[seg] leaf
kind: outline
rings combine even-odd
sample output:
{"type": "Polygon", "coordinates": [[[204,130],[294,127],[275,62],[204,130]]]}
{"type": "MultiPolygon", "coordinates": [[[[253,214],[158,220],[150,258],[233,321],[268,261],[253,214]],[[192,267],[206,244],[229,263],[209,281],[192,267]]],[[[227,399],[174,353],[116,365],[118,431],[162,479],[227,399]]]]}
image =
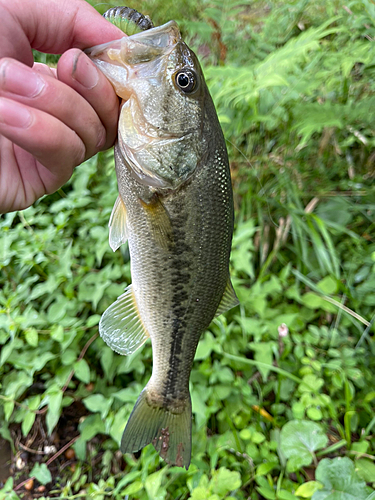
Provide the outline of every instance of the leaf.
{"type": "Polygon", "coordinates": [[[5,363],[11,354],[15,344],[16,343],[12,341],[2,347],[1,351],[0,360],[0,368],[5,363]]]}
{"type": "Polygon", "coordinates": [[[281,449],[288,459],[287,467],[288,471],[292,472],[299,469],[304,466],[310,465],[313,459],[314,452],[319,449],[323,448],[328,444],[328,439],[320,425],[316,423],[304,420],[293,420],[284,425],[281,431],[281,449]]]}
{"type": "Polygon", "coordinates": [[[27,436],[34,423],[36,416],[37,415],[33,412],[29,411],[25,416],[22,422],[22,426],[21,427],[23,436],[27,436]]]}
{"type": "Polygon", "coordinates": [[[75,363],[74,364],[75,376],[80,380],[86,384],[90,382],[90,369],[87,363],[84,359],[82,359],[75,363]]]}
{"type": "Polygon", "coordinates": [[[276,467],[278,467],[278,463],[274,462],[267,462],[260,464],[257,468],[256,475],[259,476],[267,475],[268,473],[276,467]]]}
{"type": "Polygon", "coordinates": [[[311,498],[315,492],[323,488],[323,486],[320,482],[316,481],[309,481],[305,483],[304,483],[299,486],[295,492],[295,495],[298,496],[305,498],[311,498]]]}
{"type": "Polygon", "coordinates": [[[284,489],[280,489],[277,494],[277,496],[278,500],[295,500],[295,495],[288,491],[284,489]]]}
{"type": "Polygon", "coordinates": [[[35,463],[35,464],[29,475],[29,477],[35,477],[41,484],[45,485],[53,480],[50,472],[46,464],[45,463],[39,464],[40,463],[35,463]]]}
{"type": "Polygon", "coordinates": [[[214,337],[210,332],[206,332],[203,338],[198,344],[194,360],[202,360],[207,358],[211,353],[214,348],[214,345],[216,341],[214,337]]]}
{"type": "Polygon", "coordinates": [[[143,485],[141,481],[135,481],[126,487],[122,494],[124,498],[128,497],[128,495],[133,495],[137,493],[143,489],[143,485]]]}
{"type": "Polygon", "coordinates": [[[338,284],[336,279],[330,276],[328,276],[323,279],[317,283],[317,287],[325,294],[332,294],[337,293],[338,288],[338,284]]]}
{"type": "Polygon", "coordinates": [[[323,488],[313,494],[312,500],[366,500],[370,492],[363,480],[359,478],[355,471],[353,462],[347,457],[338,457],[334,459],[324,459],[320,461],[315,474],[317,480],[323,483],[323,488]]]}
{"type": "MultiPolygon", "coordinates": [[[[271,366],[273,361],[273,347],[275,346],[275,342],[267,342],[257,343],[253,342],[248,345],[255,352],[254,356],[255,360],[265,364],[271,366]]],[[[264,381],[266,381],[270,371],[267,367],[259,366],[259,370],[262,375],[264,381]]]]}
{"type": "Polygon", "coordinates": [[[375,482],[375,465],[371,460],[364,458],[360,458],[355,461],[355,469],[359,477],[363,479],[366,483],[371,483],[375,482]]]}
{"type": "Polygon", "coordinates": [[[160,495],[160,490],[161,484],[166,472],[166,468],[162,468],[162,469],[149,475],[145,481],[145,488],[149,498],[155,500],[165,497],[166,492],[164,490],[164,495],[160,495]]]}
{"type": "Polygon", "coordinates": [[[276,494],[274,490],[273,490],[269,487],[256,487],[257,491],[265,498],[268,500],[276,500],[276,494]]]}
{"type": "Polygon", "coordinates": [[[36,329],[34,328],[27,328],[25,332],[25,337],[26,341],[30,346],[35,347],[38,345],[38,333],[36,329]]]}
{"type": "Polygon", "coordinates": [[[62,343],[64,339],[64,330],[62,326],[60,325],[54,325],[51,330],[51,337],[56,341],[60,343],[62,343]]]}
{"type": "Polygon", "coordinates": [[[61,390],[58,392],[48,394],[48,409],[46,418],[46,422],[49,436],[51,434],[57,423],[59,419],[61,412],[61,406],[63,394],[61,390]]]}
{"type": "Polygon", "coordinates": [[[231,471],[225,467],[221,467],[221,468],[214,472],[213,476],[210,482],[210,487],[213,493],[217,494],[222,498],[231,491],[238,489],[241,485],[241,477],[239,472],[235,471],[231,471]]]}
{"type": "Polygon", "coordinates": [[[103,420],[107,416],[112,404],[113,400],[112,398],[107,399],[101,394],[94,394],[87,397],[82,400],[88,410],[92,412],[97,412],[101,413],[101,417],[103,420]]]}
{"type": "Polygon", "coordinates": [[[324,381],[320,378],[313,374],[308,374],[303,377],[302,382],[298,387],[299,391],[304,392],[308,392],[317,391],[324,385],[324,381]]]}
{"type": "Polygon", "coordinates": [[[102,433],[103,435],[105,432],[105,425],[99,414],[95,414],[87,416],[84,421],[79,424],[79,429],[81,433],[81,437],[83,441],[88,441],[98,434],[102,433]]]}

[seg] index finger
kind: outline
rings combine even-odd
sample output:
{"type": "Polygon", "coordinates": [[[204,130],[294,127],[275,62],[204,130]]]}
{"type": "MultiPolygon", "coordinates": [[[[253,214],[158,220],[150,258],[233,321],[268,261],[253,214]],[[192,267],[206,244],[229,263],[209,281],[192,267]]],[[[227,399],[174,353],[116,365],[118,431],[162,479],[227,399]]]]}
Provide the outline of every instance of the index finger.
{"type": "Polygon", "coordinates": [[[14,58],[32,67],[33,59],[31,48],[48,53],[60,54],[71,48],[87,48],[94,45],[107,42],[124,36],[123,32],[106,20],[88,3],[84,0],[27,0],[0,0],[1,21],[2,27],[0,50],[0,57],[9,57],[14,58]]]}

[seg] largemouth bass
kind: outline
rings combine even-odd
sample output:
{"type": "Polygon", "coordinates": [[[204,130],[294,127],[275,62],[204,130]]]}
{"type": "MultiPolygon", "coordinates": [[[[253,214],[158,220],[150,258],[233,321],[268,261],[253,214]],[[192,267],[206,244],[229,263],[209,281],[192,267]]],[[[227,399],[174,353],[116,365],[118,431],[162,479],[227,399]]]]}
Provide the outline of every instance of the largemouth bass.
{"type": "MultiPolygon", "coordinates": [[[[229,276],[229,261],[233,228],[233,205],[231,181],[225,142],[212,101],[196,56],[182,40],[177,23],[171,22],[88,50],[88,54],[111,82],[122,101],[115,155],[119,194],[110,219],[110,245],[114,251],[128,240],[131,262],[132,285],[103,314],[99,327],[102,338],[115,351],[121,354],[131,354],[150,337],[153,351],[152,376],[136,402],[125,429],[121,444],[122,452],[136,452],[151,442],[164,460],[173,465],[189,467],[191,456],[191,401],[189,391],[189,377],[199,338],[215,316],[238,304],[229,276]]],[[[117,14],[112,12],[107,18],[116,19],[117,14]]]]}

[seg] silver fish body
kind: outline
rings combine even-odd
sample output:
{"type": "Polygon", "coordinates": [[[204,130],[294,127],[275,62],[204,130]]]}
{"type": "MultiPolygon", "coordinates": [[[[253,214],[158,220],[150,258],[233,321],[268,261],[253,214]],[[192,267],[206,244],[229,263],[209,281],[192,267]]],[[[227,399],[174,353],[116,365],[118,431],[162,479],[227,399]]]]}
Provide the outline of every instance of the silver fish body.
{"type": "Polygon", "coordinates": [[[115,159],[119,193],[110,221],[110,244],[114,250],[128,239],[131,262],[132,283],[121,297],[104,313],[100,325],[100,332],[104,340],[116,351],[125,354],[133,352],[150,336],[153,350],[153,369],[151,378],[137,401],[124,432],[121,447],[123,452],[137,451],[151,442],[167,462],[188,468],[191,454],[191,404],[189,390],[189,377],[199,338],[215,316],[239,303],[230,282],[229,263],[233,226],[233,205],[231,181],[225,142],[209,92],[196,56],[181,39],[177,25],[173,21],[163,26],[92,49],[90,55],[113,83],[116,91],[124,100],[120,116],[118,141],[115,147],[115,159]]]}

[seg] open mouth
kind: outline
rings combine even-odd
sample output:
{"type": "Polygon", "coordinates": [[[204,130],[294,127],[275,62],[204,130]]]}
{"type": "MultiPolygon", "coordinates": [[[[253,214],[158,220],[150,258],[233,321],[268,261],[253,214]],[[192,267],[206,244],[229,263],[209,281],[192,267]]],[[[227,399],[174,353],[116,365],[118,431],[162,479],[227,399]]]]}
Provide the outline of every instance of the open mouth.
{"type": "Polygon", "coordinates": [[[111,82],[114,86],[117,94],[122,98],[126,99],[130,96],[126,93],[125,86],[131,72],[137,71],[138,72],[149,71],[149,67],[143,67],[143,63],[151,63],[168,54],[181,39],[178,26],[173,20],[161,26],[116,40],[87,49],[86,53],[111,82]]]}

